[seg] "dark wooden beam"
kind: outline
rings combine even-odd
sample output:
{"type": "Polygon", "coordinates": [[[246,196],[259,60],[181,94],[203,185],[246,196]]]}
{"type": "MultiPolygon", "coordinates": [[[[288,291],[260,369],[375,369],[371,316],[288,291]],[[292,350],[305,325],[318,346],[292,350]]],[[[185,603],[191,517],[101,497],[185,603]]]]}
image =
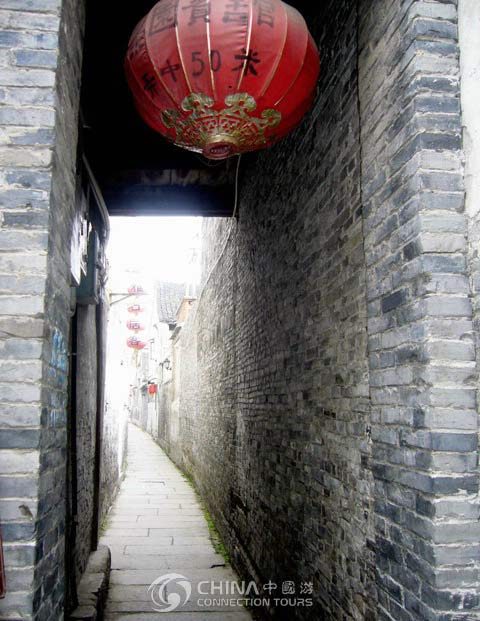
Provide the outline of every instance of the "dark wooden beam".
{"type": "Polygon", "coordinates": [[[167,185],[163,186],[153,186],[111,187],[104,192],[104,197],[110,216],[183,216],[226,217],[231,216],[234,208],[234,191],[232,186],[212,186],[194,185],[188,186],[167,185]]]}

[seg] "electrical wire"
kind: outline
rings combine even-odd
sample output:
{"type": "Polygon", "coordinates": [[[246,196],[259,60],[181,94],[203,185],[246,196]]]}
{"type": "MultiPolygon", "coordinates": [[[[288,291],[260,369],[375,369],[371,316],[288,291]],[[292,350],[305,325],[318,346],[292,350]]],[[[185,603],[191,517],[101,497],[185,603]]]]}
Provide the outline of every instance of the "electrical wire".
{"type": "Polygon", "coordinates": [[[241,153],[238,157],[235,178],[235,189],[234,210],[232,216],[233,219],[235,219],[237,214],[238,207],[239,191],[239,176],[241,160],[241,153]]]}
{"type": "Polygon", "coordinates": [[[234,207],[230,221],[230,227],[221,251],[214,264],[210,270],[204,283],[203,284],[201,291],[197,298],[195,306],[195,318],[202,298],[207,285],[209,283],[210,279],[222,258],[225,252],[235,227],[237,223],[236,218],[238,210],[239,200],[239,179],[241,159],[241,154],[238,155],[235,178],[235,190],[234,207]]]}

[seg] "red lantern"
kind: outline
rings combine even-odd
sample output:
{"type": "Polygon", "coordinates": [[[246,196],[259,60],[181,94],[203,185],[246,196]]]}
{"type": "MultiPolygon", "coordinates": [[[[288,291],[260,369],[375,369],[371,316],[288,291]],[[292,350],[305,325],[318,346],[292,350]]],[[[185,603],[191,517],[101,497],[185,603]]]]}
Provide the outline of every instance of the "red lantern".
{"type": "Polygon", "coordinates": [[[147,344],[146,342],[141,341],[135,337],[131,337],[127,339],[127,347],[139,350],[144,348],[148,345],[147,344]]]}
{"type": "Polygon", "coordinates": [[[142,287],[139,285],[132,285],[132,286],[128,288],[128,293],[132,295],[142,295],[145,293],[143,287],[142,287]]]}
{"type": "Polygon", "coordinates": [[[143,331],[145,328],[143,325],[138,322],[134,321],[127,321],[127,329],[137,332],[139,331],[143,331]]]}
{"type": "Polygon", "coordinates": [[[210,159],[223,159],[238,153],[266,148],[287,134],[300,122],[312,103],[320,67],[319,53],[302,16],[293,8],[279,0],[200,0],[161,0],[137,26],[130,40],[126,61],[126,75],[139,113],[152,128],[177,145],[203,154],[210,159]]]}
{"type": "Polygon", "coordinates": [[[144,308],[140,305],[138,304],[136,304],[129,307],[128,308],[128,312],[133,314],[137,314],[143,312],[144,312],[144,308]]]}
{"type": "Polygon", "coordinates": [[[149,394],[152,395],[156,394],[157,390],[157,385],[155,384],[149,384],[148,389],[149,394]]]}

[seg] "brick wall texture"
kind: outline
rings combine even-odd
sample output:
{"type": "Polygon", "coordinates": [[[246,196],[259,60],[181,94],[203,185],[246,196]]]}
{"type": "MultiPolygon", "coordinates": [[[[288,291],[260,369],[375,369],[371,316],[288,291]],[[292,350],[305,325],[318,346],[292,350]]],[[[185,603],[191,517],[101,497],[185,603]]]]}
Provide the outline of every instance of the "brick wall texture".
{"type": "Polygon", "coordinates": [[[95,305],[78,306],[77,315],[77,329],[78,339],[76,356],[77,360],[76,387],[76,443],[77,453],[82,457],[78,460],[77,471],[78,487],[77,500],[77,519],[75,565],[77,576],[80,577],[85,569],[92,543],[92,525],[95,518],[93,502],[95,450],[96,444],[95,434],[96,430],[97,400],[97,367],[96,360],[97,354],[96,311],[95,305]]]}
{"type": "Polygon", "coordinates": [[[375,477],[377,572],[380,611],[384,618],[461,619],[479,618],[478,578],[474,569],[478,561],[478,507],[478,419],[476,395],[477,364],[473,333],[465,204],[459,78],[459,56],[456,2],[404,2],[393,18],[380,19],[373,5],[361,13],[360,97],[363,173],[363,188],[373,440],[373,472],[375,477]]]}
{"type": "MultiPolygon", "coordinates": [[[[76,0],[0,0],[0,509],[7,574],[7,597],[0,601],[0,619],[55,621],[63,620],[65,592],[66,470],[70,332],[71,316],[75,306],[70,269],[72,225],[76,212],[77,138],[83,40],[84,2],[76,0]]],[[[89,535],[93,506],[93,466],[91,441],[95,426],[90,406],[95,398],[94,387],[90,386],[89,405],[79,412],[78,429],[81,446],[78,468],[81,490],[79,504],[83,511],[76,555],[78,573],[83,570],[90,547],[89,535]]],[[[94,306],[83,312],[84,334],[94,337],[94,306]]],[[[93,366],[96,362],[96,353],[89,339],[83,342],[85,359],[93,366]]],[[[111,424],[105,423],[108,450],[112,450],[111,424]]],[[[106,480],[113,478],[104,470],[102,476],[106,480]]]]}
{"type": "Polygon", "coordinates": [[[74,205],[78,95],[80,77],[82,2],[51,0],[1,0],[0,5],[0,144],[2,225],[0,231],[0,266],[2,283],[0,297],[2,391],[0,407],[2,447],[1,514],[5,534],[8,594],[0,604],[1,618],[30,619],[62,619],[63,615],[65,514],[59,508],[64,500],[66,444],[66,419],[70,309],[70,239],[74,205]]]}
{"type": "Polygon", "coordinates": [[[315,106],[294,136],[265,153],[244,158],[240,181],[240,220],[207,221],[204,230],[204,289],[179,337],[180,436],[176,446],[159,439],[194,477],[238,566],[261,582],[314,581],[315,601],[312,609],[275,610],[276,618],[406,621],[448,621],[480,618],[478,570],[479,555],[477,377],[476,352],[472,321],[469,240],[478,233],[466,224],[460,98],[457,5],[454,1],[375,0],[361,3],[332,0],[310,10],[310,23],[324,62],[315,106]]]}

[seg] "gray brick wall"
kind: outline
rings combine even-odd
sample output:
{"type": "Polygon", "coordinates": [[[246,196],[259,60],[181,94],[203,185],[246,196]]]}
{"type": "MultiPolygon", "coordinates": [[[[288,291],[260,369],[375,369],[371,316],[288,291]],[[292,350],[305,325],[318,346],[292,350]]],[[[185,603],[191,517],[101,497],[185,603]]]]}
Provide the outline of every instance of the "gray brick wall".
{"type": "MultiPolygon", "coordinates": [[[[0,3],[0,164],[2,168],[0,198],[1,211],[0,248],[0,317],[1,395],[0,412],[1,460],[0,511],[5,537],[8,595],[0,604],[0,617],[30,619],[39,605],[41,579],[33,570],[43,554],[47,564],[49,548],[54,548],[54,531],[58,523],[48,524],[45,496],[54,486],[50,473],[59,465],[60,455],[44,450],[47,444],[44,431],[54,409],[61,415],[60,402],[49,411],[46,387],[48,382],[46,361],[51,360],[51,369],[59,379],[51,394],[61,395],[62,370],[65,363],[65,336],[56,325],[47,326],[45,320],[45,300],[48,263],[50,207],[52,195],[54,133],[56,124],[54,93],[61,1],[40,2],[22,1],[0,3]],[[52,339],[51,351],[46,353],[44,343],[47,330],[52,339]]],[[[59,600],[54,588],[61,578],[52,568],[44,574],[44,583],[53,602],[59,600]]]]}
{"type": "Polygon", "coordinates": [[[58,44],[60,61],[57,65],[55,77],[55,138],[51,169],[52,181],[49,207],[48,268],[46,285],[43,359],[42,412],[40,443],[42,466],[40,470],[35,575],[35,620],[63,619],[64,590],[65,512],[58,509],[65,504],[65,477],[68,370],[66,353],[68,349],[71,309],[70,242],[76,206],[75,197],[79,100],[84,14],[83,2],[63,0],[58,44]]]}
{"type": "Polygon", "coordinates": [[[158,391],[155,402],[155,407],[158,414],[158,442],[167,453],[176,461],[181,461],[182,453],[182,448],[178,438],[174,432],[174,428],[171,421],[174,420],[174,411],[172,405],[172,389],[173,391],[172,380],[158,386],[158,391]]]}
{"type": "Polygon", "coordinates": [[[467,258],[467,231],[464,204],[462,136],[460,110],[459,61],[456,2],[409,2],[401,3],[375,2],[361,10],[360,94],[362,138],[362,181],[367,272],[368,320],[372,407],[373,469],[375,473],[377,574],[379,590],[379,616],[383,619],[470,619],[479,614],[478,583],[470,577],[479,552],[471,545],[478,527],[477,414],[475,393],[477,374],[467,258]]]}
{"type": "Polygon", "coordinates": [[[301,128],[287,141],[264,154],[243,159],[239,223],[216,221],[205,224],[204,276],[211,275],[195,310],[181,332],[181,395],[182,465],[193,474],[239,566],[259,580],[314,580],[316,599],[312,610],[277,612],[278,618],[415,620],[448,621],[480,618],[478,571],[478,436],[476,339],[473,325],[472,296],[477,309],[477,218],[474,192],[468,227],[465,206],[456,1],[375,1],[370,3],[326,2],[312,22],[324,64],[316,105],[301,128]],[[215,264],[228,237],[226,251],[215,264]]]}
{"type": "MultiPolygon", "coordinates": [[[[320,619],[366,619],[375,616],[372,484],[369,435],[370,420],[366,293],[361,200],[360,144],[357,81],[357,19],[355,2],[326,2],[311,26],[316,34],[324,64],[319,88],[322,95],[300,129],[287,141],[261,155],[244,159],[241,177],[240,219],[192,317],[182,331],[181,424],[185,466],[193,473],[233,553],[234,561],[262,582],[314,581],[316,603],[312,609],[276,610],[277,618],[320,619]]],[[[206,223],[204,273],[208,274],[217,260],[232,224],[226,220],[206,223]]]]}
{"type": "Polygon", "coordinates": [[[104,299],[102,310],[104,330],[103,329],[104,347],[106,357],[105,404],[103,415],[102,436],[102,451],[100,469],[100,524],[102,524],[109,510],[118,491],[122,478],[125,466],[127,443],[127,436],[128,414],[127,409],[129,387],[127,383],[123,384],[123,392],[119,388],[119,381],[124,381],[123,377],[119,379],[116,374],[119,367],[123,368],[123,360],[117,344],[112,342],[115,331],[111,331],[110,320],[113,312],[113,321],[115,321],[114,306],[110,306],[108,302],[104,299]],[[112,398],[118,397],[119,393],[125,398],[115,400],[115,404],[111,404],[112,398]]]}
{"type": "Polygon", "coordinates": [[[75,560],[78,579],[83,574],[92,546],[92,526],[95,518],[93,497],[94,489],[94,468],[95,460],[97,409],[97,350],[96,305],[78,306],[77,315],[77,326],[78,342],[77,347],[76,408],[76,448],[78,456],[77,472],[78,482],[77,506],[78,516],[77,520],[75,560]]]}
{"type": "MultiPolygon", "coordinates": [[[[0,618],[58,621],[63,618],[65,587],[65,551],[66,441],[70,324],[73,309],[70,267],[72,224],[76,209],[77,142],[84,13],[83,2],[74,0],[0,0],[0,381],[0,516],[4,533],[8,592],[5,600],[0,601],[0,618]]],[[[79,417],[79,437],[83,444],[78,468],[82,487],[80,501],[84,523],[92,516],[93,439],[95,428],[90,407],[88,416],[79,417]]],[[[77,553],[78,573],[82,571],[90,548],[89,525],[84,524],[77,553]]],[[[108,451],[113,451],[108,420],[105,424],[108,451]]],[[[106,462],[103,478],[109,479],[110,460],[106,462]]],[[[90,328],[94,326],[95,316],[86,319],[90,328]]],[[[96,400],[96,394],[89,392],[90,399],[96,400]]]]}
{"type": "MultiPolygon", "coordinates": [[[[62,620],[65,592],[66,471],[70,325],[76,301],[70,271],[72,224],[76,211],[77,143],[84,19],[84,2],[75,0],[0,0],[0,405],[0,517],[4,531],[8,595],[0,604],[0,619],[62,620]]],[[[96,373],[95,306],[79,311],[80,359],[77,393],[81,395],[77,414],[78,430],[79,520],[75,558],[78,577],[82,572],[91,548],[91,532],[94,508],[93,488],[96,415],[96,392],[92,374],[96,373]]],[[[113,421],[116,412],[107,412],[103,428],[105,459],[101,473],[105,488],[101,503],[100,517],[105,514],[119,480],[117,449],[124,440],[113,421]]]]}

